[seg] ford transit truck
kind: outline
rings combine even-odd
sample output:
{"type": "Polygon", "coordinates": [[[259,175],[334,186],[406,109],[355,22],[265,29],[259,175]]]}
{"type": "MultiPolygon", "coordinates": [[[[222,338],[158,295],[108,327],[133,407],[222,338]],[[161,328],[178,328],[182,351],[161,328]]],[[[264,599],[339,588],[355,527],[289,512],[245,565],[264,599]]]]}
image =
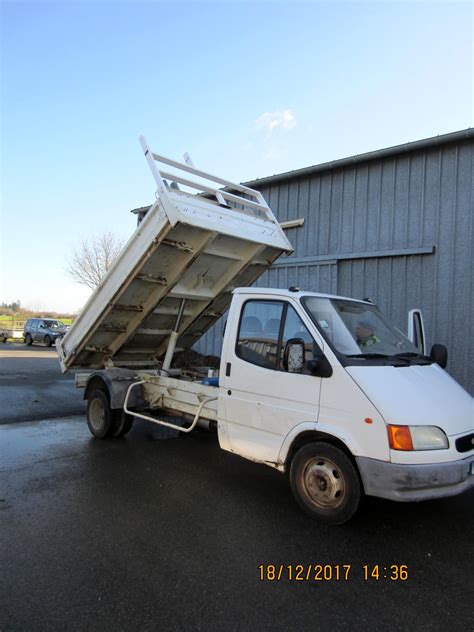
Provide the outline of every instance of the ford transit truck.
{"type": "Polygon", "coordinates": [[[394,327],[373,302],[306,291],[297,287],[270,289],[250,287],[278,257],[292,254],[292,245],[260,192],[196,169],[189,159],[182,163],[152,152],[143,136],[140,141],[157,186],[156,200],[66,335],[56,342],[62,371],[76,370],[76,385],[83,387],[87,406],[87,424],[92,435],[100,439],[123,436],[131,429],[134,419],[143,419],[182,434],[199,427],[216,432],[220,448],[288,474],[293,497],[306,513],[328,524],[343,524],[354,515],[364,494],[397,501],[418,501],[456,495],[474,488],[474,400],[446,371],[446,348],[435,344],[427,356],[421,313],[415,309],[409,316],[408,337],[394,327]],[[189,350],[224,313],[228,311],[219,369],[203,366],[174,367],[174,359],[189,350]]]}

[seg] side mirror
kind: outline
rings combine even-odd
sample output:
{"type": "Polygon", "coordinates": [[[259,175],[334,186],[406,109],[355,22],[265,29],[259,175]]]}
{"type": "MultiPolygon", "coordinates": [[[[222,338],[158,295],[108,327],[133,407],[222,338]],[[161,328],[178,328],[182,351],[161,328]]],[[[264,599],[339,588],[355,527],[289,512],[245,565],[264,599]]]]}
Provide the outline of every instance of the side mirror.
{"type": "Polygon", "coordinates": [[[291,338],[286,343],[283,356],[283,364],[285,369],[290,373],[301,373],[304,365],[305,351],[305,347],[303,339],[299,338],[291,338]]]}
{"type": "Polygon", "coordinates": [[[285,346],[283,357],[283,365],[286,371],[290,373],[303,373],[323,378],[331,377],[333,373],[332,367],[326,357],[322,355],[305,362],[305,345],[303,339],[299,338],[293,338],[288,340],[285,346]]]}
{"type": "Polygon", "coordinates": [[[448,354],[446,346],[439,344],[433,344],[430,354],[430,358],[442,368],[446,368],[447,364],[448,354]]]}

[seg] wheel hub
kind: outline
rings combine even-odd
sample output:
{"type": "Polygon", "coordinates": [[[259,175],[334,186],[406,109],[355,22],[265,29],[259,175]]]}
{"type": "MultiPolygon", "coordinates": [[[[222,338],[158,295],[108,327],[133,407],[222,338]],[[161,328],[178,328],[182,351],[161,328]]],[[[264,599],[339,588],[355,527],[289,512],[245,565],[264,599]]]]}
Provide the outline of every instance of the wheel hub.
{"type": "Polygon", "coordinates": [[[327,489],[328,485],[327,481],[324,477],[318,476],[316,479],[317,484],[319,488],[321,491],[325,491],[327,489]]]}
{"type": "Polygon", "coordinates": [[[321,507],[336,507],[342,502],[345,490],[345,485],[343,476],[341,471],[333,462],[326,458],[322,459],[313,459],[308,465],[304,473],[304,484],[307,494],[314,503],[321,507]]]}
{"type": "Polygon", "coordinates": [[[91,403],[89,411],[90,417],[90,422],[92,426],[96,431],[100,431],[103,425],[105,416],[105,412],[103,404],[99,399],[94,399],[91,403]]]}

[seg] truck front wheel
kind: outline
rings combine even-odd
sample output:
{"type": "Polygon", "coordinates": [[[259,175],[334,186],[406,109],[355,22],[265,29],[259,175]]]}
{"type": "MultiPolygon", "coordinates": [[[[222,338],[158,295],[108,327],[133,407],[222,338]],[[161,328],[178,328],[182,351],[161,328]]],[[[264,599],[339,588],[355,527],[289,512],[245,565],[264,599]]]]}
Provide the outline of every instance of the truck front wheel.
{"type": "Polygon", "coordinates": [[[348,521],[355,513],[359,505],[361,497],[361,486],[357,471],[348,456],[340,449],[326,442],[314,442],[303,446],[297,452],[292,461],[290,471],[290,481],[292,490],[296,500],[302,509],[308,514],[328,524],[342,524],[348,521]]]}
{"type": "Polygon", "coordinates": [[[87,424],[92,435],[97,438],[103,439],[109,436],[115,430],[115,419],[112,411],[110,407],[109,399],[106,393],[102,390],[97,389],[89,395],[87,403],[87,424]]]}

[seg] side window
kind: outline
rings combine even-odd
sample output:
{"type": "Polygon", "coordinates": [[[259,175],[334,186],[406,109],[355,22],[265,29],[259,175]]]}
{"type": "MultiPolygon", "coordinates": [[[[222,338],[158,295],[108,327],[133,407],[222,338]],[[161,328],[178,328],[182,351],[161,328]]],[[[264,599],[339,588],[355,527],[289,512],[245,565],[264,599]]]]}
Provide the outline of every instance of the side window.
{"type": "Polygon", "coordinates": [[[32,319],[30,323],[30,327],[32,330],[36,330],[37,329],[38,321],[37,319],[32,319]]]}
{"type": "Polygon", "coordinates": [[[283,303],[275,301],[250,300],[245,303],[242,311],[236,349],[237,355],[244,360],[262,367],[277,370],[278,345],[279,332],[283,309],[283,303]]]}
{"type": "Polygon", "coordinates": [[[321,356],[322,353],[314,339],[293,307],[289,305],[287,311],[280,354],[281,356],[281,362],[283,359],[283,355],[286,343],[291,339],[302,339],[305,347],[305,354],[304,361],[306,362],[319,356],[321,356]]]}

